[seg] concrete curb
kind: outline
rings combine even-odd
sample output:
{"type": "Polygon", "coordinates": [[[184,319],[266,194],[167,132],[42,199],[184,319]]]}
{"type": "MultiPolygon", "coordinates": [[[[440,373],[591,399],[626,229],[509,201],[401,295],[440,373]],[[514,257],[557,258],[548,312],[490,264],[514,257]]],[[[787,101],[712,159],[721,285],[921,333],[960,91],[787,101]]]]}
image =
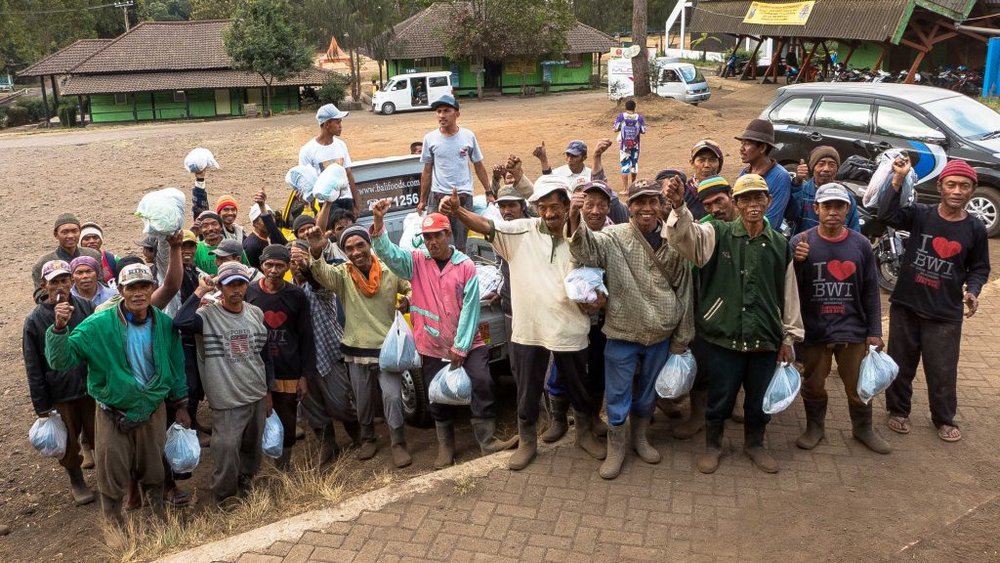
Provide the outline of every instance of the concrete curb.
{"type": "MultiPolygon", "coordinates": [[[[163,557],[157,560],[166,563],[188,563],[192,561],[235,561],[241,554],[251,551],[264,551],[276,541],[297,541],[305,531],[320,530],[336,522],[350,521],[359,517],[363,512],[379,510],[388,505],[426,491],[439,484],[464,478],[479,478],[498,468],[505,468],[512,451],[507,451],[481,457],[443,470],[438,470],[412,478],[402,483],[390,485],[347,500],[327,508],[310,511],[255,529],[230,537],[163,557]]],[[[575,432],[572,428],[565,437],[555,444],[545,444],[539,440],[538,454],[554,450],[563,445],[573,443],[575,432]]]]}

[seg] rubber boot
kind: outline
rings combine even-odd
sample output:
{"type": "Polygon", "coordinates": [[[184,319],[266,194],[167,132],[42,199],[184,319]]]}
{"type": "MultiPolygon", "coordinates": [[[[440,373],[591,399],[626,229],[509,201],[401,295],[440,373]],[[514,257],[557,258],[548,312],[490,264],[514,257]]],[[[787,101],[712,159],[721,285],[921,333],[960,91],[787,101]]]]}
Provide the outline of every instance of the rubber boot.
{"type": "Polygon", "coordinates": [[[83,460],[81,465],[81,469],[92,469],[95,467],[95,463],[93,455],[93,451],[90,447],[85,447],[81,449],[81,453],[83,460]]]}
{"type": "Polygon", "coordinates": [[[286,472],[291,470],[291,462],[292,452],[291,447],[285,446],[282,451],[282,453],[275,461],[275,466],[278,470],[286,472]]]}
{"type": "Polygon", "coordinates": [[[454,464],[455,448],[454,426],[452,421],[436,421],[435,425],[438,444],[438,452],[434,462],[434,468],[438,470],[446,468],[454,464]]]}
{"type": "Polygon", "coordinates": [[[706,421],[705,426],[705,431],[706,447],[704,452],[698,456],[697,462],[697,468],[701,473],[708,474],[712,474],[718,469],[722,452],[722,441],[724,430],[724,421],[706,421]]]}
{"type": "Polygon", "coordinates": [[[368,425],[364,426],[361,426],[360,431],[361,445],[358,451],[357,458],[360,460],[367,460],[372,458],[376,455],[377,449],[377,445],[375,433],[373,425],[368,425]]]}
{"type": "Polygon", "coordinates": [[[122,510],[122,504],[121,500],[115,500],[108,496],[101,493],[100,497],[102,513],[105,519],[110,523],[120,528],[124,528],[124,516],[122,510]]]}
{"type": "Polygon", "coordinates": [[[547,443],[552,443],[561,439],[568,432],[568,411],[570,404],[568,400],[557,397],[551,397],[551,410],[549,426],[541,436],[542,440],[547,443]]]}
{"type": "Polygon", "coordinates": [[[390,429],[391,443],[391,454],[393,465],[397,468],[403,468],[409,466],[412,462],[412,458],[407,449],[405,435],[405,426],[390,429]]]}
{"type": "Polygon", "coordinates": [[[574,416],[576,432],[576,446],[582,449],[592,457],[599,460],[604,460],[607,456],[607,448],[593,433],[595,415],[582,413],[574,410],[574,416]]]}
{"type": "Polygon", "coordinates": [[[648,441],[647,431],[651,420],[649,417],[636,417],[630,416],[632,423],[632,447],[642,461],[651,464],[658,464],[661,460],[661,455],[648,441]]]}
{"type": "Polygon", "coordinates": [[[68,473],[71,486],[71,493],[76,505],[79,506],[94,502],[95,498],[94,494],[88,487],[85,481],[81,467],[67,468],[68,473]]]}
{"type": "Polygon", "coordinates": [[[689,393],[690,409],[690,415],[688,419],[673,426],[671,431],[674,438],[683,440],[692,438],[705,426],[705,415],[707,400],[707,390],[693,390],[689,393]]]}
{"type": "Polygon", "coordinates": [[[827,400],[815,401],[807,400],[803,400],[806,416],[806,429],[795,442],[799,448],[809,450],[815,448],[825,435],[825,419],[827,408],[827,400]]]}
{"type": "Polygon", "coordinates": [[[528,466],[535,457],[537,453],[537,432],[536,423],[529,424],[519,419],[518,424],[519,443],[517,449],[511,456],[508,462],[508,468],[512,470],[521,470],[528,466]]]}
{"type": "Polygon", "coordinates": [[[777,473],[779,469],[777,460],[763,447],[765,428],[756,428],[752,429],[744,425],[744,432],[745,437],[744,446],[744,451],[747,455],[759,469],[767,473],[777,473]]]}
{"type": "Polygon", "coordinates": [[[320,458],[319,462],[321,467],[330,465],[336,461],[340,454],[340,449],[336,442],[334,423],[330,422],[325,427],[314,429],[315,434],[321,444],[320,458]]]}
{"type": "Polygon", "coordinates": [[[599,414],[595,414],[594,419],[593,434],[599,438],[606,438],[608,431],[608,426],[606,422],[601,418],[599,414]]]}
{"type": "Polygon", "coordinates": [[[614,479],[620,474],[625,455],[625,446],[628,430],[627,422],[617,426],[609,426],[609,431],[607,437],[607,454],[606,458],[599,468],[599,473],[602,478],[607,479],[614,479]]]}
{"type": "Polygon", "coordinates": [[[863,406],[850,406],[849,411],[852,424],[852,436],[874,452],[881,454],[889,454],[892,450],[891,445],[877,433],[874,430],[872,426],[872,409],[870,405],[863,406]]]}
{"type": "Polygon", "coordinates": [[[343,423],[345,430],[352,441],[351,447],[360,447],[362,442],[361,439],[361,425],[355,420],[344,422],[343,423]]]}
{"type": "Polygon", "coordinates": [[[501,441],[495,437],[495,419],[491,418],[471,418],[471,423],[476,440],[480,447],[482,454],[490,454],[506,450],[516,446],[519,440],[517,435],[505,441],[501,441]]]}

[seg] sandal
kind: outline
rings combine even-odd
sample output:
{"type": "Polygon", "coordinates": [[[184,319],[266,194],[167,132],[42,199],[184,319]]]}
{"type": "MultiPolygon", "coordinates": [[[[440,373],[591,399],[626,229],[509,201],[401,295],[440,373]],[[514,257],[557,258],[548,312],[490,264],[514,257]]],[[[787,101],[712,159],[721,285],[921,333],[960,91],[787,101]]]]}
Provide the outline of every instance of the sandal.
{"type": "Polygon", "coordinates": [[[888,427],[895,432],[902,434],[909,434],[911,431],[911,426],[907,417],[897,416],[890,416],[887,423],[888,427]]]}
{"type": "Polygon", "coordinates": [[[957,427],[949,425],[942,425],[938,430],[938,437],[942,440],[948,442],[956,442],[962,439],[961,430],[957,427]]]}
{"type": "Polygon", "coordinates": [[[191,500],[191,492],[177,488],[176,488],[171,491],[164,494],[164,502],[170,506],[175,507],[180,507],[188,505],[191,500]]]}

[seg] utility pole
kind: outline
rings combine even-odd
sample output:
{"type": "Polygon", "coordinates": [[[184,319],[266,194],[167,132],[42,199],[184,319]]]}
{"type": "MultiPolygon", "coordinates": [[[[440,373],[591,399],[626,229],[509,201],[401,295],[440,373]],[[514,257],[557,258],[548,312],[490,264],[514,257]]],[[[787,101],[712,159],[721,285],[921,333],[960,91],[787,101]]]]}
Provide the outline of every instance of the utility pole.
{"type": "Polygon", "coordinates": [[[114,5],[114,7],[123,9],[124,20],[125,22],[125,30],[126,32],[130,31],[130,26],[128,14],[128,8],[133,6],[135,4],[130,0],[129,1],[117,2],[114,5]]]}

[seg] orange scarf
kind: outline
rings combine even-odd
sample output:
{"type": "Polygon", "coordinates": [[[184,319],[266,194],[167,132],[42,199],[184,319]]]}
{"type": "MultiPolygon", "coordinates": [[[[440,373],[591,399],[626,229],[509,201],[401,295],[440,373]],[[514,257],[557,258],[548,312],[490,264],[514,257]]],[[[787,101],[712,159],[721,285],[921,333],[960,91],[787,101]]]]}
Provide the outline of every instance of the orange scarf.
{"type": "Polygon", "coordinates": [[[379,290],[381,279],[381,264],[376,256],[372,254],[372,265],[367,278],[365,278],[360,270],[355,267],[352,263],[348,262],[346,266],[354,283],[360,292],[366,297],[370,298],[375,296],[379,290]]]}

